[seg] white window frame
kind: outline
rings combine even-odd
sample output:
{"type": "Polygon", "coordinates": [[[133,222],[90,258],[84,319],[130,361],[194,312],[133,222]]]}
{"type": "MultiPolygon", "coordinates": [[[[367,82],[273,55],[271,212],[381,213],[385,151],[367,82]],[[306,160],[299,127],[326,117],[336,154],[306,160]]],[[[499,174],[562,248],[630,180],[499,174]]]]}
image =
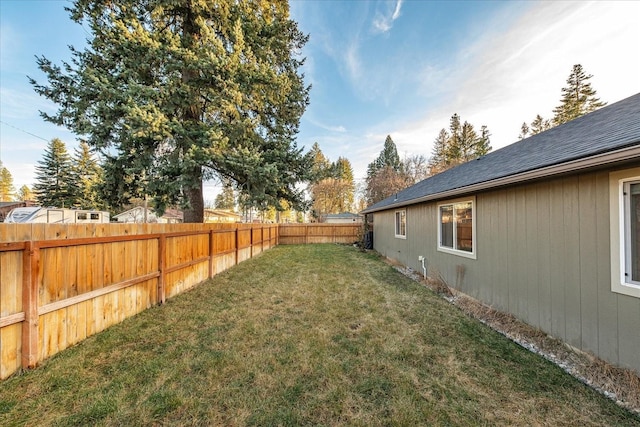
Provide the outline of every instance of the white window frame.
{"type": "Polygon", "coordinates": [[[406,239],[406,231],[407,227],[406,214],[406,210],[396,210],[394,213],[394,230],[396,238],[406,239]],[[404,230],[398,230],[400,222],[404,224],[404,230]],[[399,214],[401,219],[399,222],[399,214]]]}
{"type": "Polygon", "coordinates": [[[629,194],[625,195],[625,185],[635,182],[640,182],[640,168],[631,169],[609,173],[610,226],[611,256],[611,291],[617,293],[640,298],[640,282],[633,282],[629,277],[625,275],[626,265],[629,259],[630,245],[629,241],[630,237],[628,228],[629,215],[627,198],[629,194]]]}
{"type": "Polygon", "coordinates": [[[477,221],[476,198],[475,197],[451,200],[445,201],[437,204],[437,249],[438,251],[447,253],[472,259],[477,259],[477,240],[476,236],[477,226],[477,221]],[[441,233],[442,229],[441,214],[441,207],[446,206],[454,206],[453,219],[454,217],[453,236],[454,247],[456,243],[456,235],[457,231],[455,219],[455,204],[471,203],[472,221],[472,251],[470,252],[444,246],[442,246],[442,237],[441,233]]]}

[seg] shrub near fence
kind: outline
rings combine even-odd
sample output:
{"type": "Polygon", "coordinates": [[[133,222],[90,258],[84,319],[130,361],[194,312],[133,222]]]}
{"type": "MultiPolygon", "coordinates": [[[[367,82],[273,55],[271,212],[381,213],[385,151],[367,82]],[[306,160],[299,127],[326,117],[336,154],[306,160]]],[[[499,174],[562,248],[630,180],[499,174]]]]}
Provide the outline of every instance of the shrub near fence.
{"type": "Polygon", "coordinates": [[[211,277],[278,244],[278,226],[266,224],[107,224],[65,225],[43,224],[0,224],[0,379],[4,379],[22,367],[31,367],[62,350],[106,328],[186,290],[211,277]]]}

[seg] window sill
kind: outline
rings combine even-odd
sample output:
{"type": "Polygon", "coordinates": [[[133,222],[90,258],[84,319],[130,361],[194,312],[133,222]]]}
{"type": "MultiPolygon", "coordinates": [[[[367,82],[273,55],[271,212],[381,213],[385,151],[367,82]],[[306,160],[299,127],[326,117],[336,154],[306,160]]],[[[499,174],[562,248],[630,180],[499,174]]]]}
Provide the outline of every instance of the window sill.
{"type": "Polygon", "coordinates": [[[477,259],[475,252],[470,252],[462,251],[444,247],[438,246],[437,250],[440,252],[448,253],[449,254],[463,257],[471,259],[477,259]]]}
{"type": "Polygon", "coordinates": [[[625,284],[612,283],[612,287],[611,290],[615,293],[621,294],[634,297],[640,298],[640,286],[631,284],[623,283],[625,284]]]}

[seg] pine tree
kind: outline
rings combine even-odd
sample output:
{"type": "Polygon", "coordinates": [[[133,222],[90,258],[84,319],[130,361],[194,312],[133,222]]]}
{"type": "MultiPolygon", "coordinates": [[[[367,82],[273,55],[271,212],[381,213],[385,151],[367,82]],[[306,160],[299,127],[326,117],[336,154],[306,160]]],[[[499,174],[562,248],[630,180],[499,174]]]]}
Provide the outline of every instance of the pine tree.
{"type": "Polygon", "coordinates": [[[82,141],[76,150],[72,160],[73,164],[72,168],[73,178],[75,184],[74,199],[74,206],[83,209],[100,209],[104,207],[104,203],[99,192],[99,188],[102,183],[103,177],[102,169],[97,161],[91,153],[90,148],[86,142],[82,141]]]}
{"type": "Polygon", "coordinates": [[[35,200],[35,196],[33,192],[26,184],[19,188],[18,195],[19,200],[24,201],[33,201],[35,200]]]}
{"type": "Polygon", "coordinates": [[[353,169],[349,160],[343,157],[339,157],[337,161],[331,166],[334,171],[333,176],[342,182],[342,192],[339,196],[339,201],[338,206],[339,213],[351,211],[353,206],[355,194],[355,185],[353,169]]]}
{"type": "Polygon", "coordinates": [[[490,142],[490,133],[486,125],[481,126],[480,136],[477,139],[474,148],[474,158],[480,157],[485,155],[489,153],[492,149],[490,142]]]}
{"type": "Polygon", "coordinates": [[[521,126],[521,130],[519,136],[518,134],[518,139],[521,140],[527,138],[529,135],[530,129],[527,123],[525,122],[523,122],[521,126]]]}
{"type": "Polygon", "coordinates": [[[479,135],[474,126],[467,122],[461,123],[460,117],[455,113],[450,120],[450,124],[449,131],[442,129],[434,142],[431,159],[429,161],[430,174],[435,174],[484,155],[491,151],[490,138],[490,133],[487,127],[483,125],[479,135]]]}
{"type": "Polygon", "coordinates": [[[316,141],[309,151],[308,155],[311,159],[311,183],[316,182],[325,178],[329,177],[331,165],[329,161],[321,150],[319,145],[316,141]]]}
{"type": "Polygon", "coordinates": [[[13,201],[16,195],[15,188],[13,182],[13,178],[10,172],[7,168],[2,165],[2,162],[0,162],[0,202],[8,202],[13,201]]]}
{"type": "Polygon", "coordinates": [[[215,199],[215,208],[220,209],[233,211],[235,208],[235,196],[232,184],[228,179],[223,182],[223,187],[222,192],[217,195],[215,199]]]}
{"type": "Polygon", "coordinates": [[[539,113],[531,123],[530,131],[532,136],[540,133],[549,129],[553,126],[551,121],[542,117],[539,113]]]}
{"type": "Polygon", "coordinates": [[[402,168],[402,163],[398,154],[396,146],[390,135],[387,135],[383,148],[376,159],[368,165],[367,172],[367,177],[371,177],[378,171],[383,169],[390,168],[394,171],[400,173],[402,168]]]}
{"type": "Polygon", "coordinates": [[[88,144],[104,154],[106,178],[104,186],[113,201],[124,201],[127,196],[141,191],[154,197],[157,211],[177,202],[184,207],[185,222],[203,222],[203,179],[215,176],[231,179],[251,206],[278,205],[282,198],[303,206],[303,193],[296,185],[307,178],[310,163],[295,143],[300,118],[308,103],[309,88],[305,86],[299,69],[304,62],[296,55],[308,39],[290,18],[288,2],[252,0],[233,2],[223,0],[159,1],[119,0],[102,1],[76,0],[69,9],[73,20],[92,31],[87,48],[82,51],[71,49],[73,60],[58,67],[42,56],[36,62],[47,77],[47,86],[31,80],[36,92],[60,105],[56,114],[42,114],[47,120],[67,127],[87,139],[88,144]]]}
{"type": "Polygon", "coordinates": [[[447,147],[450,137],[447,131],[443,127],[434,142],[429,163],[430,174],[436,174],[446,170],[449,166],[449,162],[447,152],[447,147]]]}
{"type": "Polygon", "coordinates": [[[365,192],[368,203],[373,204],[407,187],[410,183],[410,179],[403,169],[403,163],[398,155],[397,148],[391,137],[388,135],[385,140],[384,146],[378,157],[374,161],[368,165],[365,192]]]}
{"type": "Polygon", "coordinates": [[[553,122],[555,126],[565,123],[599,108],[606,105],[606,102],[602,102],[596,96],[596,92],[591,86],[590,80],[593,76],[585,73],[581,65],[575,64],[566,82],[567,86],[561,89],[562,93],[561,103],[553,110],[554,114],[553,122]]]}
{"type": "Polygon", "coordinates": [[[65,207],[69,207],[73,206],[74,200],[74,189],[75,183],[71,181],[73,177],[72,162],[65,144],[59,139],[55,137],[47,146],[43,155],[43,159],[37,162],[35,180],[33,190],[38,202],[43,206],[65,207]]]}

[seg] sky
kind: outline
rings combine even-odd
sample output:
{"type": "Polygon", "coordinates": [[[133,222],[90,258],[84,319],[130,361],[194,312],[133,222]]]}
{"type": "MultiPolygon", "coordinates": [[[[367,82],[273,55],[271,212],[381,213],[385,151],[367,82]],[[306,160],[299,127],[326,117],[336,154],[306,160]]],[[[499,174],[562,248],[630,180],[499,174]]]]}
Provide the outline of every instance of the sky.
{"type": "MultiPolygon", "coordinates": [[[[447,127],[454,113],[478,129],[485,124],[491,133],[491,145],[495,150],[517,141],[522,122],[531,122],[537,114],[551,119],[574,63],[582,65],[600,99],[610,104],[640,92],[640,1],[469,1],[291,0],[291,16],[310,39],[300,54],[307,59],[301,71],[311,86],[310,103],[301,121],[297,145],[308,150],[316,141],[330,162],[345,156],[352,164],[357,184],[364,181],[367,165],[379,155],[387,135],[391,135],[401,157],[412,155],[429,157],[439,130],[447,127]]],[[[43,56],[58,64],[71,59],[69,44],[80,49],[90,35],[86,28],[72,22],[64,8],[70,2],[54,0],[0,0],[0,159],[13,175],[15,188],[34,183],[35,164],[40,161],[48,141],[60,137],[72,153],[77,146],[77,137],[68,130],[43,121],[38,111],[56,112],[56,106],[35,93],[26,76],[47,83],[36,65],[36,56],[43,56]]],[[[214,200],[219,188],[215,183],[205,184],[205,202],[214,200]]]]}

